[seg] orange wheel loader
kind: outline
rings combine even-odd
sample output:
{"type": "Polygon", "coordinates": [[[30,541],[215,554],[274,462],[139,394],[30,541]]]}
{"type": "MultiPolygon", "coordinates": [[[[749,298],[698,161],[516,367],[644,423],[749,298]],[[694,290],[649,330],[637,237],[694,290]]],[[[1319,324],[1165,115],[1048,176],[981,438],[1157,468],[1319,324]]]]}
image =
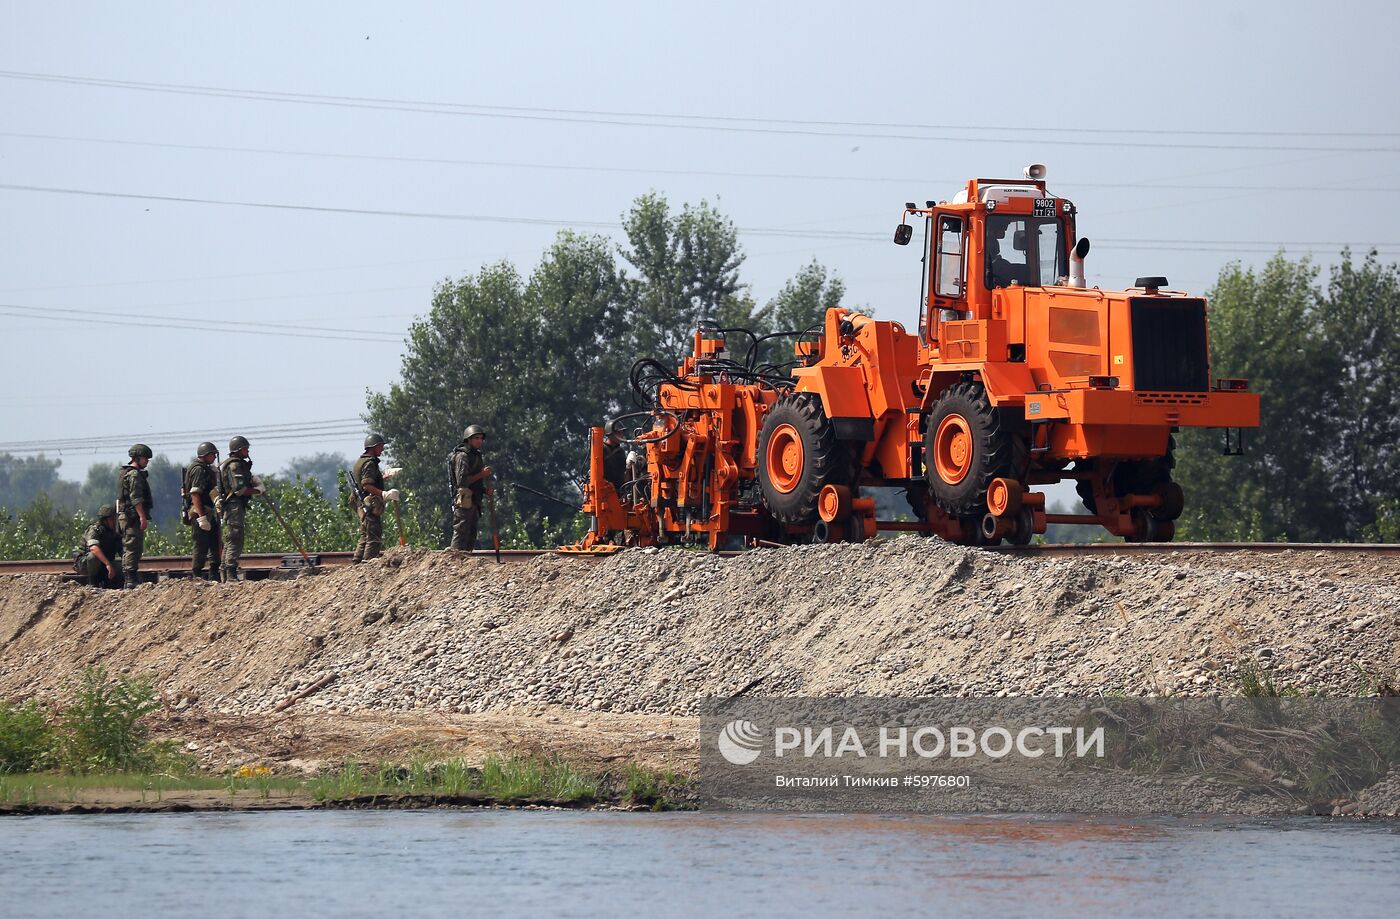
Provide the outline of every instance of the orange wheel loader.
{"type": "Polygon", "coordinates": [[[638,362],[632,387],[652,402],[633,431],[622,418],[608,431],[596,428],[584,509],[595,518],[585,544],[650,544],[703,539],[712,549],[741,539],[777,542],[861,540],[881,530],[914,530],[965,544],[1027,543],[1050,523],[1094,524],[1130,541],[1170,541],[1185,499],[1173,478],[1173,432],[1185,427],[1222,428],[1227,452],[1237,452],[1242,430],[1259,426],[1259,400],[1244,380],[1212,376],[1205,299],[1169,289],[1165,277],[1142,277],[1127,291],[1087,287],[1083,269],[1090,242],[1077,236],[1074,204],[1047,191],[1044,166],[1035,165],[1020,179],[974,179],[950,201],[907,204],[893,241],[908,246],[918,220],[925,225],[918,329],[831,307],[815,340],[798,335],[792,374],[756,363],[759,339],[745,330],[699,330],[692,355],[673,373],[653,361],[638,362]],[[1041,486],[1072,479],[1089,515],[1047,514],[1041,486]],[[601,456],[610,435],[615,444],[632,444],[638,473],[629,481],[608,483],[601,456]],[[877,520],[871,487],[903,489],[917,520],[877,520]],[[748,336],[742,356],[727,343],[748,336]]]}

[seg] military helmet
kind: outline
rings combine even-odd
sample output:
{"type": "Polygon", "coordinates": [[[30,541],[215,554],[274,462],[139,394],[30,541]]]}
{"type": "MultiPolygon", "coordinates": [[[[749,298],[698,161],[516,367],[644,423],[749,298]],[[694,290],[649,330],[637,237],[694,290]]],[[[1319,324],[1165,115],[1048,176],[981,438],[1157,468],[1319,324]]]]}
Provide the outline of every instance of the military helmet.
{"type": "Polygon", "coordinates": [[[212,453],[217,453],[217,447],[211,442],[206,441],[199,444],[196,450],[195,457],[202,457],[212,453]]]}
{"type": "Polygon", "coordinates": [[[129,448],[128,452],[128,456],[132,458],[143,457],[147,459],[153,458],[153,452],[149,446],[141,443],[136,443],[129,448]]]}
{"type": "Polygon", "coordinates": [[[232,453],[249,447],[249,441],[244,437],[239,435],[233,437],[229,442],[229,452],[232,453]]]}
{"type": "Polygon", "coordinates": [[[99,508],[98,515],[98,519],[105,519],[109,517],[115,516],[116,512],[115,507],[110,504],[104,504],[99,508]]]}
{"type": "Polygon", "coordinates": [[[478,435],[485,436],[486,432],[482,426],[474,424],[467,427],[464,432],[464,440],[468,440],[472,437],[478,435]]]}
{"type": "Polygon", "coordinates": [[[386,445],[386,440],[380,433],[369,433],[364,440],[364,448],[367,450],[377,446],[386,445]]]}

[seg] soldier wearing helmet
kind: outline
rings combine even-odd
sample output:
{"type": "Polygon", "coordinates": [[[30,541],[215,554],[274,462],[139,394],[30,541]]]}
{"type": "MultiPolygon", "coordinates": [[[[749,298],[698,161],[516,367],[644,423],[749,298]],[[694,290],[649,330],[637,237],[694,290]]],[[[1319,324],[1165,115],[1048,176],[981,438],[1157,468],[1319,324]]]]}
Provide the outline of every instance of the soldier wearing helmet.
{"type": "Polygon", "coordinates": [[[123,575],[123,587],[131,590],[139,585],[139,569],[144,547],[144,534],[149,524],[153,501],[146,468],[153,456],[151,448],[138,442],[128,449],[129,462],[119,469],[116,510],[122,548],[121,568],[123,575]]]}
{"type": "Polygon", "coordinates": [[[122,547],[122,539],[116,528],[117,512],[113,505],[108,504],[101,507],[96,518],[85,531],[82,538],[81,554],[77,559],[77,568],[88,586],[118,588],[122,586],[123,574],[119,554],[122,547]]]}
{"type": "Polygon", "coordinates": [[[453,528],[450,548],[473,552],[476,543],[483,495],[494,493],[488,481],[493,469],[485,463],[482,451],[486,433],[481,426],[473,424],[465,429],[462,442],[449,455],[449,479],[453,496],[453,528]]]}
{"type": "Polygon", "coordinates": [[[241,579],[239,568],[245,537],[246,507],[252,496],[265,493],[266,489],[260,478],[252,473],[252,462],[249,456],[249,442],[244,436],[234,436],[229,443],[229,455],[219,467],[219,485],[223,499],[222,537],[224,542],[221,572],[225,583],[241,579]]]}
{"type": "Polygon", "coordinates": [[[361,522],[359,539],[351,563],[358,563],[376,558],[382,553],[383,519],[387,502],[397,502],[401,497],[397,488],[385,489],[385,480],[398,474],[401,470],[396,467],[381,471],[379,459],[386,447],[385,437],[377,433],[371,433],[364,439],[364,451],[352,467],[354,482],[364,496],[357,509],[361,522]]]}
{"type": "Polygon", "coordinates": [[[212,581],[217,579],[221,549],[221,518],[223,498],[218,481],[218,472],[215,467],[218,460],[218,452],[214,443],[206,441],[196,447],[195,459],[185,468],[182,483],[182,493],[185,502],[183,522],[191,528],[193,543],[192,572],[194,577],[212,581]],[[207,560],[208,572],[203,571],[207,560]]]}

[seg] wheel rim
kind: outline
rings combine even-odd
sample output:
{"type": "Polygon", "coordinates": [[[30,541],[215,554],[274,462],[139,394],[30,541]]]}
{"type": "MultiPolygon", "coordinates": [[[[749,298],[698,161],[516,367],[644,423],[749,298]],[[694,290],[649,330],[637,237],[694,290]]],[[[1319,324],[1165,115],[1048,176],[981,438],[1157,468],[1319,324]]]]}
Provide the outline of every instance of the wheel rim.
{"type": "Polygon", "coordinates": [[[960,483],[971,469],[973,456],[973,438],[970,425],[964,417],[958,414],[950,414],[942,420],[935,432],[933,461],[935,470],[942,481],[950,485],[960,483]]]}
{"type": "Polygon", "coordinates": [[[804,460],[802,440],[796,428],[790,424],[783,424],[775,428],[769,439],[766,455],[766,466],[771,484],[780,493],[787,494],[795,490],[802,478],[804,460]]]}

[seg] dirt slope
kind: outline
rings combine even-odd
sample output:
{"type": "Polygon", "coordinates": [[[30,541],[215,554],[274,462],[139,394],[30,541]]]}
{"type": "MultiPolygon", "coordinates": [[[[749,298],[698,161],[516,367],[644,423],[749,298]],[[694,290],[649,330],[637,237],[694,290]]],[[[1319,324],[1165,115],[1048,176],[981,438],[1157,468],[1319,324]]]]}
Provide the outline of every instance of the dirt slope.
{"type": "Polygon", "coordinates": [[[1080,694],[1100,691],[1236,693],[1242,661],[1284,684],[1334,693],[1362,692],[1366,674],[1393,677],[1400,668],[1400,560],[1299,554],[1059,559],[1016,558],[907,537],[861,546],[802,546],[722,559],[692,552],[632,550],[599,563],[553,556],[507,566],[454,553],[397,550],[373,563],[289,581],[222,585],[179,581],[123,593],[99,591],[35,576],[0,579],[0,698],[48,697],[88,664],[154,675],[177,709],[228,715],[269,712],[278,701],[332,672],[336,679],[297,707],[320,712],[528,712],[595,710],[646,715],[692,714],[698,697],[736,694],[1080,694]]]}

